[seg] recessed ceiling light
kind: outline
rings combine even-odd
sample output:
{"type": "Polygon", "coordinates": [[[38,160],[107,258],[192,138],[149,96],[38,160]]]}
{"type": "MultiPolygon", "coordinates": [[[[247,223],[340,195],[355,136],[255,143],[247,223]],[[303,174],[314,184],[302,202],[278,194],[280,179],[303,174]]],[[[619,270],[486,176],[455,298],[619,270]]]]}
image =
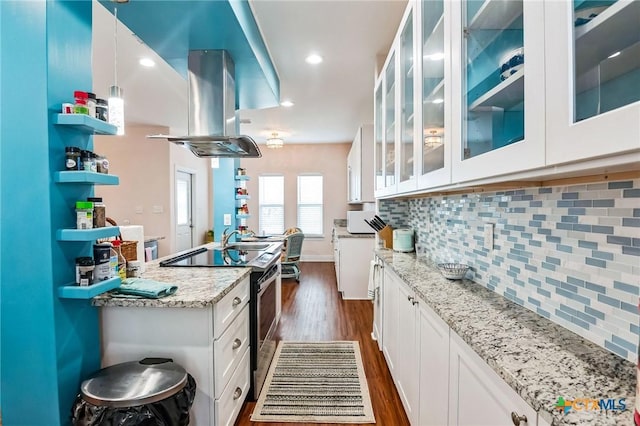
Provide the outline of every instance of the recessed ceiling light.
{"type": "Polygon", "coordinates": [[[284,107],[291,107],[295,104],[293,102],[289,100],[286,100],[280,103],[280,105],[284,107]]]}
{"type": "Polygon", "coordinates": [[[305,58],[306,62],[313,65],[321,63],[323,60],[323,59],[320,55],[316,54],[311,54],[305,58]]]}
{"type": "Polygon", "coordinates": [[[614,58],[620,55],[621,53],[621,51],[618,51],[614,53],[607,57],[610,59],[610,58],[614,58]]]}
{"type": "Polygon", "coordinates": [[[140,65],[147,67],[153,67],[155,66],[155,62],[152,59],[145,57],[139,60],[140,65]]]}
{"type": "Polygon", "coordinates": [[[443,103],[445,101],[441,98],[437,98],[432,101],[432,103],[437,104],[443,103]]]}

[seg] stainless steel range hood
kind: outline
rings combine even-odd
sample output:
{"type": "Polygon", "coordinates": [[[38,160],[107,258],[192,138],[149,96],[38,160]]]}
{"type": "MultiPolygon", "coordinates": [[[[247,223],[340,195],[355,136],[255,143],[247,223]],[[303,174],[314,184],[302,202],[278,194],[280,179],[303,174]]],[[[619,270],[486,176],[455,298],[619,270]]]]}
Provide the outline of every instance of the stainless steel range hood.
{"type": "Polygon", "coordinates": [[[188,56],[188,79],[189,101],[188,136],[154,135],[147,137],[166,139],[171,142],[188,147],[197,157],[261,157],[261,153],[255,141],[250,136],[238,135],[238,121],[236,113],[234,65],[233,61],[226,50],[191,50],[188,56]]]}

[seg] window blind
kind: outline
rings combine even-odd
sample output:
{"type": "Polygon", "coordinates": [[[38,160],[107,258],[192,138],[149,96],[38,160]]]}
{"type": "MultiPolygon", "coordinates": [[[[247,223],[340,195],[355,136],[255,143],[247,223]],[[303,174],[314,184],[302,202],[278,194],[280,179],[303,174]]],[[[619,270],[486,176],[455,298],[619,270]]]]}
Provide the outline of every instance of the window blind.
{"type": "Polygon", "coordinates": [[[307,235],[323,235],[323,175],[300,175],[298,178],[298,191],[297,214],[297,226],[307,235]]]}
{"type": "Polygon", "coordinates": [[[282,234],[284,231],[284,176],[278,175],[270,175],[266,176],[259,176],[259,234],[282,234]]]}

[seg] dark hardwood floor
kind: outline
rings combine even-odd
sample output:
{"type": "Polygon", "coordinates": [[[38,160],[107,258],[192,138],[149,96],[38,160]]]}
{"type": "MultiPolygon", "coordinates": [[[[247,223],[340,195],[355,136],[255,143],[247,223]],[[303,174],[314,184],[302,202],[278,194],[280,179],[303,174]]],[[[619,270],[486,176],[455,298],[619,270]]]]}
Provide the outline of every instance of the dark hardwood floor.
{"type": "MultiPolygon", "coordinates": [[[[378,349],[377,343],[371,339],[373,304],[369,301],[343,300],[337,291],[334,264],[330,262],[301,263],[301,279],[299,285],[294,279],[284,279],[282,285],[282,316],[276,332],[280,340],[302,341],[355,340],[359,342],[375,417],[378,425],[409,425],[408,421],[384,359],[383,354],[378,349]]],[[[278,425],[287,426],[293,423],[267,423],[251,422],[250,419],[255,403],[246,401],[239,415],[236,425],[271,426],[278,425]]]]}

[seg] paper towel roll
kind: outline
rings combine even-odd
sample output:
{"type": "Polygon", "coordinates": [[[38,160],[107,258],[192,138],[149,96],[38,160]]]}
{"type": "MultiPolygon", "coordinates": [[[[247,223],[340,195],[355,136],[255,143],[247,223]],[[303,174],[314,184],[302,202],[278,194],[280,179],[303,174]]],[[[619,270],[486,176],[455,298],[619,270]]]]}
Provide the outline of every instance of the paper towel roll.
{"type": "Polygon", "coordinates": [[[141,261],[141,266],[140,271],[143,272],[145,271],[145,266],[144,259],[145,261],[144,240],[144,230],[143,226],[139,225],[130,225],[122,226],[121,224],[120,229],[121,235],[123,240],[132,241],[137,241],[137,260],[141,261]]]}

